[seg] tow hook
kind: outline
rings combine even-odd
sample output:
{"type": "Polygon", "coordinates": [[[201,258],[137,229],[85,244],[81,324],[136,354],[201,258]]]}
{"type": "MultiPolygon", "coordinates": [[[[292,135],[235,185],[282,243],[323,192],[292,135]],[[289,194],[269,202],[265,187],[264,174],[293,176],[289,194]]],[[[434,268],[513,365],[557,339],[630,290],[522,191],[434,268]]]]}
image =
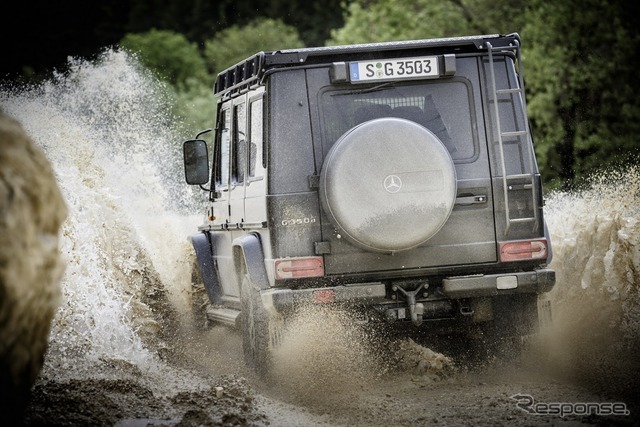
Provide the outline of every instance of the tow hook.
{"type": "Polygon", "coordinates": [[[399,291],[403,293],[406,297],[411,318],[413,325],[419,326],[423,323],[424,305],[421,303],[416,303],[416,295],[422,290],[428,288],[428,284],[420,284],[416,289],[412,291],[408,291],[396,285],[391,286],[393,291],[399,291]]]}
{"type": "Polygon", "coordinates": [[[466,317],[471,316],[475,313],[468,301],[464,301],[460,303],[459,310],[461,315],[466,317]]]}

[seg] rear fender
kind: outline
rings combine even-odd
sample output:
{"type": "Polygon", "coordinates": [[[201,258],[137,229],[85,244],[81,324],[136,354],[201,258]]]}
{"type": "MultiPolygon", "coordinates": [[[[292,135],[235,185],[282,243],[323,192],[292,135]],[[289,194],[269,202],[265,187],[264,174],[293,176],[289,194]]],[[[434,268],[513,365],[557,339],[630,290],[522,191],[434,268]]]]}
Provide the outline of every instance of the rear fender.
{"type": "Polygon", "coordinates": [[[197,262],[210,302],[214,304],[220,303],[220,298],[222,294],[219,281],[217,268],[213,256],[215,248],[209,232],[203,232],[189,237],[195,250],[197,262]]]}
{"type": "Polygon", "coordinates": [[[249,277],[254,284],[258,285],[260,289],[264,290],[269,288],[269,283],[264,261],[264,256],[259,235],[255,234],[248,234],[234,240],[233,247],[238,274],[241,273],[240,266],[242,261],[246,267],[249,277]]]}

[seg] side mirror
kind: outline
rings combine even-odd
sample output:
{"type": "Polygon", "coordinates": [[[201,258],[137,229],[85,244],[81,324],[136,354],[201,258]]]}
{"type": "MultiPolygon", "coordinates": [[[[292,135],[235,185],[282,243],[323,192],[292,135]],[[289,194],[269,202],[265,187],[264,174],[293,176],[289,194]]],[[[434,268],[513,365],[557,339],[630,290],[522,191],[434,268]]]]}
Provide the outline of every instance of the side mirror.
{"type": "Polygon", "coordinates": [[[183,143],[184,165],[186,182],[190,185],[201,185],[205,184],[209,181],[208,150],[206,142],[203,140],[196,139],[194,140],[188,140],[183,143]]]}

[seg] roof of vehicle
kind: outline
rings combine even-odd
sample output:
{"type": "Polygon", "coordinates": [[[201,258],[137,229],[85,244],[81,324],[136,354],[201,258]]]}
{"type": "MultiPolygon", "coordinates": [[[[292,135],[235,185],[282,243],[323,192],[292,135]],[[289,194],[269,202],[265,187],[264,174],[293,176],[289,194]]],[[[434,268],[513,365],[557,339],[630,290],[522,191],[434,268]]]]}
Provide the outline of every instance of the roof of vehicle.
{"type": "Polygon", "coordinates": [[[502,35],[498,34],[418,40],[399,41],[292,49],[287,49],[270,52],[260,52],[219,73],[214,86],[214,94],[219,95],[232,91],[238,91],[258,83],[264,74],[270,69],[329,63],[347,60],[354,60],[373,59],[371,54],[379,54],[384,51],[388,56],[392,51],[397,55],[409,54],[413,51],[429,50],[438,53],[459,53],[476,52],[486,50],[486,42],[490,42],[495,48],[512,46],[521,40],[516,32],[508,35],[502,35]]]}

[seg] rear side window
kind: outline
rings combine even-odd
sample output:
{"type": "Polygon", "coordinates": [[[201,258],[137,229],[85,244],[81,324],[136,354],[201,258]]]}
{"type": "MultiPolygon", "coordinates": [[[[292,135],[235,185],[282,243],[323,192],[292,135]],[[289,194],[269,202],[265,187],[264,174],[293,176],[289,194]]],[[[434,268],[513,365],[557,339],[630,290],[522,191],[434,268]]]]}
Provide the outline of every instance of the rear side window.
{"type": "Polygon", "coordinates": [[[356,90],[352,87],[345,90],[337,90],[333,87],[320,93],[320,97],[323,144],[326,153],[330,148],[346,131],[363,122],[384,117],[399,117],[413,121],[427,128],[437,136],[448,150],[454,160],[462,161],[474,158],[478,151],[477,137],[474,131],[472,108],[473,103],[471,87],[465,79],[452,79],[445,82],[422,82],[418,84],[407,84],[397,85],[389,83],[356,90]]]}
{"type": "Polygon", "coordinates": [[[244,180],[246,165],[246,119],[245,104],[242,103],[235,106],[233,110],[233,141],[232,164],[232,183],[235,185],[242,184],[244,180]]]}
{"type": "Polygon", "coordinates": [[[216,160],[214,173],[215,175],[215,188],[218,190],[222,190],[228,188],[229,180],[230,148],[231,139],[230,126],[230,110],[228,109],[223,111],[220,117],[219,131],[217,137],[215,157],[216,160]]]}
{"type": "Polygon", "coordinates": [[[250,102],[250,136],[248,146],[247,146],[249,154],[248,165],[248,172],[249,180],[255,180],[260,179],[264,176],[263,153],[263,102],[261,97],[250,102]]]}

